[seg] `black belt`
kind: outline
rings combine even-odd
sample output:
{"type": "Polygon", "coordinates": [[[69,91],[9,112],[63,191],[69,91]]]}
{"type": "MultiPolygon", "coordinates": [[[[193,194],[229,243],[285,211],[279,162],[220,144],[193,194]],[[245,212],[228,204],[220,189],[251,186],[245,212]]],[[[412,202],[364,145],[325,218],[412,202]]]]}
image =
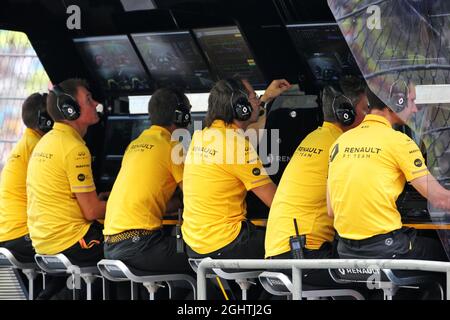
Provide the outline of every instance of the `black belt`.
{"type": "Polygon", "coordinates": [[[358,240],[349,239],[343,238],[339,236],[338,239],[344,243],[350,246],[357,246],[368,245],[383,241],[384,241],[389,238],[391,238],[400,233],[403,233],[404,229],[399,229],[388,233],[376,235],[369,238],[358,240]]]}
{"type": "Polygon", "coordinates": [[[105,236],[105,243],[110,244],[119,242],[130,239],[137,238],[137,240],[142,236],[147,236],[159,231],[159,229],[155,230],[137,229],[133,229],[135,230],[129,230],[122,232],[118,234],[110,235],[105,236]]]}

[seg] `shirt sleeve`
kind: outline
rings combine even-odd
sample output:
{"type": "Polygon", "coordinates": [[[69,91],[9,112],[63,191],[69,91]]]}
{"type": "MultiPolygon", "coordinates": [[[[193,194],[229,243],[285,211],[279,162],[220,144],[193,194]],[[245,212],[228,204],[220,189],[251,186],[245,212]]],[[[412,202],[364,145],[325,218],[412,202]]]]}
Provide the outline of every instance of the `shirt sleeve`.
{"type": "Polygon", "coordinates": [[[268,184],[272,182],[261,162],[257,153],[250,142],[243,137],[238,136],[236,140],[237,143],[233,144],[234,148],[234,161],[225,164],[224,169],[231,174],[238,178],[244,185],[248,191],[257,187],[268,184]]]}
{"type": "Polygon", "coordinates": [[[91,192],[95,190],[95,185],[93,180],[93,176],[91,166],[91,157],[90,153],[88,149],[85,145],[81,145],[76,147],[67,154],[66,159],[66,168],[69,182],[72,193],[82,193],[91,192]]]}
{"type": "Polygon", "coordinates": [[[393,152],[396,156],[396,160],[401,170],[404,174],[408,182],[426,175],[429,173],[422,154],[419,148],[415,142],[406,135],[400,132],[397,138],[398,143],[395,145],[395,149],[393,152]]]}
{"type": "Polygon", "coordinates": [[[183,174],[185,157],[185,153],[182,144],[177,142],[172,144],[170,159],[169,158],[170,164],[171,172],[174,179],[177,184],[181,182],[183,179],[183,174]]]}

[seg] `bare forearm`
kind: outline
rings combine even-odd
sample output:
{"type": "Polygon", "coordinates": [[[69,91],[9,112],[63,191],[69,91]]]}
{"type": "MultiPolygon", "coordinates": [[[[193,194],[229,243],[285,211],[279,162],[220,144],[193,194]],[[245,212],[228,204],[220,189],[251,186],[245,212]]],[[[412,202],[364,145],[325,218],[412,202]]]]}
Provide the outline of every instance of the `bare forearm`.
{"type": "Polygon", "coordinates": [[[87,220],[91,221],[99,219],[103,219],[105,217],[106,205],[106,201],[99,200],[95,191],[84,193],[75,193],[79,205],[83,215],[87,220]]]}
{"type": "Polygon", "coordinates": [[[106,202],[104,201],[100,201],[100,200],[95,204],[94,204],[84,212],[84,215],[86,219],[91,221],[99,219],[103,219],[105,218],[106,206],[106,202]]]}
{"type": "Polygon", "coordinates": [[[277,187],[272,181],[271,183],[252,189],[252,190],[256,195],[264,204],[270,208],[276,191],[277,187]]]}
{"type": "Polygon", "coordinates": [[[428,195],[429,195],[428,199],[434,207],[447,210],[450,210],[450,191],[446,189],[439,185],[437,181],[435,183],[439,186],[433,185],[429,191],[428,195]]]}
{"type": "Polygon", "coordinates": [[[441,186],[438,182],[432,175],[428,174],[428,175],[412,180],[411,183],[415,189],[431,203],[434,207],[446,210],[450,210],[450,191],[441,186]]]}

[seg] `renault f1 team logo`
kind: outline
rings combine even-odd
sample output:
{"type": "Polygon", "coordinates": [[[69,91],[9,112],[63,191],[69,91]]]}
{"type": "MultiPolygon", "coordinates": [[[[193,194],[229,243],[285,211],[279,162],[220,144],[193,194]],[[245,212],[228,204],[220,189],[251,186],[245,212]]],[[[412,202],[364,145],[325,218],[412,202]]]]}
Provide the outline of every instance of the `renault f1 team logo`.
{"type": "Polygon", "coordinates": [[[367,275],[378,274],[380,273],[380,269],[379,268],[375,266],[376,267],[358,268],[341,268],[337,269],[339,273],[343,276],[348,275],[367,275]]]}
{"type": "Polygon", "coordinates": [[[337,144],[333,147],[330,157],[330,162],[332,162],[339,152],[339,144],[337,144]]]}

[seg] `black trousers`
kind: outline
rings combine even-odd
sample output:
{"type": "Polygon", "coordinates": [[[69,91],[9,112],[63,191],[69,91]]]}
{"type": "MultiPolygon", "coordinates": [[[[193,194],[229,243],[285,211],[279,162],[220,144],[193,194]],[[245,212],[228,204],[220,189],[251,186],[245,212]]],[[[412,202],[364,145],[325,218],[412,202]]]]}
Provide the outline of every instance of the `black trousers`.
{"type": "Polygon", "coordinates": [[[201,258],[210,257],[214,259],[264,259],[264,249],[265,229],[259,228],[254,225],[249,221],[242,221],[241,230],[237,238],[227,245],[220,249],[207,254],[200,254],[191,249],[189,246],[186,246],[188,256],[192,258],[201,258]]]}
{"type": "Polygon", "coordinates": [[[0,242],[0,247],[6,248],[12,252],[16,259],[20,262],[24,263],[28,263],[35,262],[34,258],[35,252],[30,238],[28,234],[21,237],[14,239],[2,242],[0,242]]]}
{"type": "Polygon", "coordinates": [[[82,239],[67,249],[61,252],[62,253],[67,256],[72,263],[81,267],[96,266],[97,262],[104,258],[103,251],[103,237],[102,231],[104,226],[99,223],[94,221],[91,225],[88,231],[82,239]]]}
{"type": "Polygon", "coordinates": [[[136,238],[124,240],[119,242],[110,244],[105,243],[104,248],[104,254],[107,259],[117,259],[123,261],[126,265],[138,270],[153,273],[180,273],[193,274],[193,270],[189,265],[187,256],[184,252],[178,253],[176,249],[176,238],[167,233],[164,229],[154,231],[151,235],[143,236],[136,238]]]}
{"type": "MultiPolygon", "coordinates": [[[[133,269],[137,274],[160,273],[165,274],[176,273],[189,274],[195,278],[195,273],[188,263],[188,258],[185,252],[177,252],[176,238],[169,233],[167,229],[157,230],[150,235],[124,240],[119,242],[110,244],[105,242],[104,247],[104,254],[107,259],[115,259],[120,260],[133,269]]],[[[172,299],[193,299],[191,287],[187,283],[181,282],[175,282],[172,299]]],[[[137,294],[140,299],[148,299],[148,292],[142,286],[138,286],[137,294]]],[[[167,298],[167,292],[164,290],[158,290],[156,298],[159,300],[167,298]]],[[[120,295],[120,299],[126,299],[126,292],[122,289],[120,295]]]]}
{"type": "MultiPolygon", "coordinates": [[[[82,239],[67,249],[61,252],[75,265],[81,267],[96,266],[97,262],[103,259],[103,236],[102,232],[103,226],[99,222],[94,222],[82,239]]],[[[45,294],[39,299],[66,300],[72,300],[72,291],[67,287],[68,281],[67,276],[54,276],[48,283],[45,294]]],[[[95,300],[101,299],[102,295],[102,287],[101,282],[98,280],[94,282],[92,289],[92,298],[95,300]]],[[[84,281],[81,281],[81,290],[76,290],[76,299],[85,299],[86,290],[84,281]]]]}
{"type": "MultiPolygon", "coordinates": [[[[30,238],[28,234],[21,237],[14,239],[2,242],[0,242],[0,247],[4,247],[11,251],[11,252],[18,261],[24,263],[31,263],[35,262],[34,258],[35,252],[30,238]]],[[[34,281],[34,291],[35,299],[43,294],[42,289],[42,276],[40,273],[34,281]]],[[[22,282],[27,289],[28,287],[28,280],[26,276],[20,271],[16,274],[20,275],[22,282]]],[[[52,280],[50,276],[50,279],[47,275],[47,283],[52,280]]]]}
{"type": "Polygon", "coordinates": [[[417,236],[417,229],[404,227],[389,233],[377,235],[367,239],[359,240],[352,240],[339,238],[337,250],[340,257],[346,259],[413,259],[424,260],[447,261],[447,258],[439,240],[427,237],[417,236]]]}
{"type": "MultiPolygon", "coordinates": [[[[303,276],[303,281],[306,285],[314,287],[332,288],[336,287],[343,288],[343,286],[337,284],[332,279],[327,269],[305,269],[302,274],[303,276]]],[[[304,248],[304,255],[305,259],[338,259],[335,248],[336,243],[324,242],[320,248],[315,250],[308,249],[304,248]]],[[[290,251],[285,253],[271,257],[269,259],[293,259],[290,251]]],[[[292,272],[289,270],[280,270],[281,272],[290,274],[292,272]]]]}
{"type": "MultiPolygon", "coordinates": [[[[35,251],[32,245],[32,242],[28,234],[27,235],[11,240],[3,242],[0,242],[0,247],[6,248],[10,250],[18,261],[24,263],[30,263],[35,262],[34,257],[35,251]]],[[[64,286],[66,282],[65,278],[58,277],[47,274],[46,277],[46,286],[45,290],[42,290],[42,275],[38,273],[38,277],[34,281],[34,292],[36,300],[45,300],[49,299],[56,293],[64,286]]],[[[28,286],[28,280],[25,275],[20,271],[19,273],[25,286],[28,286]]]]}
{"type": "MultiPolygon", "coordinates": [[[[186,245],[186,249],[187,253],[190,258],[201,258],[210,257],[214,259],[264,259],[264,249],[265,229],[259,228],[251,223],[250,221],[242,221],[241,230],[237,238],[227,245],[220,249],[207,254],[199,254],[186,245]]],[[[248,295],[248,299],[267,299],[267,297],[260,286],[251,286],[248,295]]],[[[240,288],[232,281],[229,286],[228,294],[230,299],[236,299],[241,293],[240,288]]],[[[216,290],[211,289],[207,291],[213,295],[213,299],[218,299],[222,294],[220,290],[217,290],[217,283],[213,280],[216,290]]],[[[222,279],[222,285],[226,282],[222,279]]]]}
{"type": "MultiPolygon", "coordinates": [[[[439,240],[433,238],[417,235],[417,229],[404,227],[389,233],[377,235],[367,239],[359,240],[354,240],[339,238],[337,250],[340,257],[344,259],[412,259],[423,260],[448,261],[447,257],[439,240]]],[[[408,292],[395,296],[401,299],[440,299],[440,291],[434,286],[422,286],[422,292],[408,292]]],[[[402,270],[394,270],[396,276],[403,277],[420,274],[428,276],[438,282],[443,286],[445,293],[445,281],[444,274],[440,273],[402,270]]]]}

